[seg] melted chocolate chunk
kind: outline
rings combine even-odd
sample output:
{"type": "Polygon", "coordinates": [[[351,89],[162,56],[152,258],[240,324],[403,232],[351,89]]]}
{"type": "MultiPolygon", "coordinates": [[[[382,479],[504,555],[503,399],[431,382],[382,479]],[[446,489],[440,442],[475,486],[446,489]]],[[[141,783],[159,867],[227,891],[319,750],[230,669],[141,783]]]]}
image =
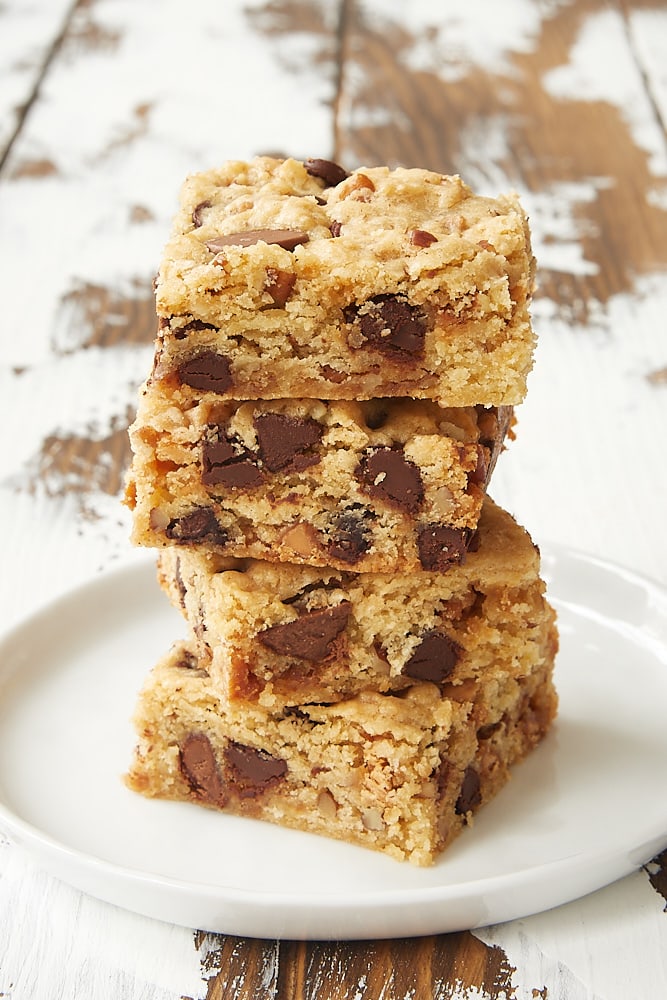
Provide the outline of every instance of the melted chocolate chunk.
{"type": "Polygon", "coordinates": [[[391,504],[411,514],[417,513],[423,502],[424,490],[420,471],[418,467],[406,458],[401,448],[382,447],[372,451],[363,457],[354,475],[369,496],[391,504]]]}
{"type": "MultiPolygon", "coordinates": [[[[205,322],[201,320],[192,320],[184,326],[180,328],[180,334],[188,334],[193,331],[198,332],[206,330],[215,330],[216,328],[213,324],[205,322]]],[[[165,319],[165,324],[169,327],[169,321],[165,319]]]]}
{"type": "Polygon", "coordinates": [[[196,544],[205,541],[213,544],[224,545],[227,540],[227,534],[218,524],[213,510],[208,507],[201,507],[184,516],[173,520],[167,525],[166,536],[176,542],[196,544]]]}
{"type": "Polygon", "coordinates": [[[335,220],[331,222],[329,227],[332,237],[336,238],[340,236],[342,231],[342,222],[335,220]]]}
{"type": "Polygon", "coordinates": [[[215,253],[229,246],[249,247],[260,242],[279,246],[290,251],[299,245],[308,242],[309,238],[308,234],[302,230],[280,229],[257,229],[218,236],[206,242],[207,248],[215,253]]]}
{"type": "Polygon", "coordinates": [[[322,365],[322,375],[326,380],[335,384],[340,384],[344,382],[347,377],[346,373],[337,370],[328,365],[322,365]]]}
{"type": "Polygon", "coordinates": [[[227,799],[227,794],[217,764],[213,749],[206,735],[202,733],[190,733],[179,747],[180,755],[179,761],[181,772],[198,799],[221,808],[225,806],[227,799]]]}
{"type": "Polygon", "coordinates": [[[421,565],[426,570],[445,571],[456,563],[464,563],[468,546],[467,543],[471,534],[464,529],[458,529],[435,523],[421,527],[418,534],[418,548],[421,565]]]}
{"type": "Polygon", "coordinates": [[[470,765],[464,772],[462,784],[460,793],[456,803],[455,810],[457,814],[462,815],[466,814],[481,804],[480,778],[478,772],[470,765]]]}
{"type": "Polygon", "coordinates": [[[370,532],[362,509],[360,513],[355,510],[347,510],[336,516],[330,530],[332,537],[327,548],[330,556],[341,561],[351,564],[355,564],[369,548],[371,543],[370,532]]]}
{"type": "Polygon", "coordinates": [[[214,450],[216,445],[204,445],[202,457],[202,483],[209,486],[220,485],[230,489],[234,488],[238,489],[255,488],[262,484],[263,477],[253,460],[240,458],[228,463],[216,463],[214,450]]]}
{"type": "Polygon", "coordinates": [[[414,357],[423,353],[426,328],[426,318],[419,308],[410,304],[406,299],[394,295],[388,294],[376,296],[364,303],[347,306],[343,311],[345,320],[358,328],[363,338],[369,345],[385,352],[414,357]]]}
{"type": "Polygon", "coordinates": [[[259,486],[263,481],[263,476],[258,468],[253,455],[245,449],[238,454],[225,437],[208,439],[202,443],[201,464],[201,482],[207,486],[222,485],[228,488],[251,488],[259,486]]]}
{"type": "Polygon", "coordinates": [[[221,394],[226,392],[232,385],[232,381],[229,359],[212,351],[206,351],[191,358],[179,366],[178,373],[181,383],[188,385],[193,388],[221,394]]]}
{"type": "Polygon", "coordinates": [[[458,661],[462,651],[461,647],[443,631],[436,628],[426,633],[403,668],[403,674],[414,679],[428,681],[438,684],[443,682],[450,676],[458,661]]]}
{"type": "MultiPolygon", "coordinates": [[[[261,457],[266,468],[273,473],[294,464],[295,458],[320,442],[323,431],[321,424],[313,419],[301,419],[278,413],[260,413],[253,420],[258,439],[261,457]]],[[[320,460],[318,456],[312,456],[312,460],[306,464],[314,464],[320,460]]]]}
{"type": "Polygon", "coordinates": [[[290,296],[296,281],[296,274],[274,267],[267,267],[265,289],[271,297],[275,305],[279,308],[283,308],[290,296]]]}
{"type": "Polygon", "coordinates": [[[346,627],[351,609],[349,602],[343,602],[334,607],[314,610],[305,613],[293,621],[273,626],[258,633],[257,637],[264,646],[279,654],[320,663],[335,654],[335,641],[346,627]]]}
{"type": "MultiPolygon", "coordinates": [[[[209,329],[211,330],[216,329],[213,324],[209,324],[199,320],[193,320],[182,327],[174,328],[173,335],[176,340],[183,340],[187,338],[192,331],[196,332],[209,329]]],[[[164,319],[160,319],[159,324],[160,328],[164,327],[169,328],[170,324],[168,320],[164,319]]]]}
{"type": "Polygon", "coordinates": [[[472,553],[478,551],[481,541],[481,536],[479,531],[477,529],[473,531],[469,530],[464,533],[465,539],[466,553],[472,553]]]}
{"type": "Polygon", "coordinates": [[[469,482],[477,485],[484,486],[487,484],[489,476],[490,458],[490,454],[488,449],[482,445],[477,445],[477,461],[476,468],[468,474],[468,478],[469,482]]]}
{"type": "Polygon", "coordinates": [[[192,220],[195,228],[201,227],[203,220],[203,214],[205,209],[211,207],[211,201],[205,200],[196,205],[192,213],[192,220]]]}
{"type": "Polygon", "coordinates": [[[183,650],[176,665],[180,669],[186,670],[190,672],[196,671],[199,667],[199,663],[195,655],[190,650],[183,650]]]}
{"type": "Polygon", "coordinates": [[[286,761],[272,756],[265,751],[230,741],[225,753],[227,776],[230,789],[242,798],[256,798],[270,787],[275,785],[288,771],[286,761]]]}
{"type": "MultiPolygon", "coordinates": [[[[179,601],[182,609],[185,610],[186,602],[187,588],[183,580],[181,573],[181,563],[180,558],[177,557],[175,569],[174,578],[179,594],[179,601]]],[[[192,656],[192,654],[183,654],[186,655],[192,656]]]]}
{"type": "Polygon", "coordinates": [[[477,731],[477,737],[479,741],[488,739],[501,728],[505,720],[503,717],[502,719],[494,723],[488,724],[479,728],[477,731]]]}
{"type": "Polygon", "coordinates": [[[326,159],[316,158],[311,158],[304,161],[304,166],[307,172],[312,176],[317,177],[324,181],[326,186],[335,186],[344,180],[350,175],[341,166],[334,162],[326,159]]]}

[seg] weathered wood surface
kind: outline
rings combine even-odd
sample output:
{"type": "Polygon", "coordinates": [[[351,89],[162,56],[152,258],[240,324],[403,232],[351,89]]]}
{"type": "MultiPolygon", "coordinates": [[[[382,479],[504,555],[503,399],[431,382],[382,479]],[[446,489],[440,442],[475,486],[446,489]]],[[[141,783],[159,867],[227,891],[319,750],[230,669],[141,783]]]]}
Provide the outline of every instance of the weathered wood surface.
{"type": "MultiPolygon", "coordinates": [[[[503,4],[381,0],[194,0],[186,6],[173,0],[6,0],[0,7],[0,378],[3,412],[1,499],[3,531],[2,627],[113,563],[131,560],[127,516],[118,503],[136,389],[148,366],[154,327],[150,284],[183,175],[221,160],[264,152],[333,156],[347,164],[390,162],[458,172],[484,193],[516,187],[530,211],[541,275],[534,315],[541,341],[517,440],[498,467],[493,493],[541,538],[606,555],[667,583],[666,472],[662,434],[667,408],[667,11],[662,0],[504,0],[503,4]]],[[[480,931],[407,941],[354,943],[265,942],[210,935],[148,921],[85,897],[40,872],[12,846],[0,840],[0,997],[27,998],[313,998],[557,998],[576,1000],[647,1000],[667,995],[665,859],[608,888],[553,912],[480,931]]]]}

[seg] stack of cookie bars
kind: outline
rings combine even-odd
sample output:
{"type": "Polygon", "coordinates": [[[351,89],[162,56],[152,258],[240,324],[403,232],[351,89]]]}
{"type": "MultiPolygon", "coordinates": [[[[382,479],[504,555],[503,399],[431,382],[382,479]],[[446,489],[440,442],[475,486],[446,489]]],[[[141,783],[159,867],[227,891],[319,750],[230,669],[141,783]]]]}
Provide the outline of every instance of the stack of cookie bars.
{"type": "Polygon", "coordinates": [[[135,543],[158,548],[158,581],[189,623],[188,633],[151,672],[136,707],[137,748],[126,779],[131,788],[148,795],[189,801],[366,846],[418,864],[430,864],[508,779],[510,768],[539,743],[555,716],[557,701],[552,678],[557,639],[554,614],[545,598],[538,553],[527,533],[486,495],[487,484],[526,388],[535,343],[528,310],[535,274],[527,220],[515,196],[476,197],[460,179],[418,169],[365,168],[349,173],[330,161],[257,158],[189,177],[155,285],[159,327],[154,361],[130,432],[133,455],[126,500],[133,511],[135,543]]]}

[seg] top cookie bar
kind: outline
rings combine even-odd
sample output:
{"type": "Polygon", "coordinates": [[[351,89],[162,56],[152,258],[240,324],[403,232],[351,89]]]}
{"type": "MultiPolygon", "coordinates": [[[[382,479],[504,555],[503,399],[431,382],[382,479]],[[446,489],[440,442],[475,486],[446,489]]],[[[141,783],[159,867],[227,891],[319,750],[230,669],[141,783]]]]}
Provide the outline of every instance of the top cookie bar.
{"type": "Polygon", "coordinates": [[[486,197],[476,196],[458,176],[445,176],[422,169],[374,167],[346,172],[331,161],[257,158],[249,162],[233,161],[185,180],[180,205],[156,280],[156,303],[159,325],[152,379],[175,377],[183,384],[230,399],[287,398],[365,399],[390,395],[431,399],[447,406],[518,404],[524,397],[535,344],[528,310],[535,277],[527,218],[516,196],[486,197]]]}

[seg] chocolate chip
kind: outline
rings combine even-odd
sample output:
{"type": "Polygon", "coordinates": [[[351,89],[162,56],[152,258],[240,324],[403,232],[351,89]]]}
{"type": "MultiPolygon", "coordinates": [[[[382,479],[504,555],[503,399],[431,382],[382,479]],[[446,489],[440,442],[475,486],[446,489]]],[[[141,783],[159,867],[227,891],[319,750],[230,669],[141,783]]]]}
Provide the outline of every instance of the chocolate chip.
{"type": "Polygon", "coordinates": [[[212,351],[206,351],[191,358],[179,366],[178,375],[182,383],[196,389],[223,394],[232,386],[232,381],[229,359],[212,351]]]}
{"type": "Polygon", "coordinates": [[[478,551],[481,543],[481,536],[479,530],[469,531],[464,532],[464,541],[466,548],[466,553],[473,553],[478,551]]]}
{"type": "MultiPolygon", "coordinates": [[[[179,595],[179,602],[183,610],[185,610],[186,604],[187,588],[183,580],[181,572],[181,563],[180,558],[177,558],[175,567],[174,578],[179,595]]],[[[191,654],[183,654],[186,655],[193,655],[191,654]]]]}
{"type": "Polygon", "coordinates": [[[331,540],[326,548],[331,557],[346,563],[355,564],[370,547],[370,532],[364,512],[360,513],[354,510],[346,510],[336,516],[333,521],[330,528],[331,540]]]}
{"type": "Polygon", "coordinates": [[[367,494],[382,501],[388,502],[409,513],[414,514],[420,509],[425,495],[420,471],[418,467],[406,458],[401,448],[383,447],[372,451],[363,457],[355,473],[356,478],[362,485],[367,494]]]}
{"type": "MultiPolygon", "coordinates": [[[[173,335],[176,340],[183,340],[187,338],[191,332],[199,332],[205,330],[212,330],[216,329],[213,325],[199,320],[192,320],[184,326],[173,328],[173,335]]],[[[168,329],[170,325],[169,320],[161,319],[159,323],[160,327],[164,326],[168,329]]]]}
{"type": "MultiPolygon", "coordinates": [[[[188,334],[193,331],[198,332],[209,330],[215,330],[216,328],[213,324],[205,322],[201,320],[192,320],[185,325],[181,327],[179,331],[182,334],[188,334]]],[[[167,320],[165,325],[169,326],[169,321],[167,320]]]]}
{"type": "Polygon", "coordinates": [[[343,602],[333,607],[313,610],[305,613],[293,621],[273,626],[258,633],[257,637],[266,647],[279,654],[320,663],[336,654],[336,640],[346,627],[351,609],[349,602],[343,602]]]}
{"type": "Polygon", "coordinates": [[[437,684],[443,682],[450,676],[456,665],[462,652],[462,648],[442,630],[435,628],[426,633],[403,668],[403,674],[414,679],[429,681],[437,684]]]}
{"type": "MultiPolygon", "coordinates": [[[[322,426],[317,420],[296,418],[279,413],[268,412],[259,414],[253,420],[258,439],[261,458],[266,468],[271,472],[275,472],[294,464],[296,458],[321,441],[323,430],[322,426]]],[[[319,461],[319,456],[310,456],[314,460],[308,462],[309,465],[319,461]]]]}
{"type": "Polygon", "coordinates": [[[410,304],[406,299],[395,295],[388,294],[376,296],[364,303],[347,306],[343,311],[346,322],[355,324],[364,340],[374,347],[385,352],[403,355],[417,356],[423,352],[426,327],[426,318],[419,308],[410,304]]]}
{"type": "Polygon", "coordinates": [[[193,653],[187,650],[183,650],[176,664],[176,667],[187,671],[192,675],[200,677],[209,677],[208,671],[201,665],[201,663],[193,653]]]}
{"type": "Polygon", "coordinates": [[[249,247],[260,242],[279,246],[290,251],[299,245],[308,242],[309,238],[308,234],[302,230],[280,229],[256,229],[224,235],[214,238],[206,242],[207,248],[215,253],[229,246],[249,247]]]}
{"type": "Polygon", "coordinates": [[[263,478],[260,471],[251,460],[242,460],[225,466],[220,466],[216,470],[214,483],[231,488],[242,489],[255,488],[262,484],[263,478]]]}
{"type": "Polygon", "coordinates": [[[335,384],[340,384],[344,382],[347,377],[346,373],[339,371],[328,365],[322,365],[322,375],[326,380],[335,384]]]}
{"type": "Polygon", "coordinates": [[[264,287],[277,307],[283,308],[290,296],[296,281],[296,274],[273,267],[267,267],[266,270],[267,279],[264,287]]]}
{"type": "Polygon", "coordinates": [[[452,766],[450,761],[445,758],[441,760],[434,774],[437,787],[438,800],[442,799],[447,793],[452,771],[452,766]]]}
{"type": "Polygon", "coordinates": [[[455,806],[456,813],[460,815],[464,815],[471,811],[481,804],[480,778],[478,772],[470,765],[464,772],[461,790],[455,806]]]}
{"type": "Polygon", "coordinates": [[[334,162],[326,159],[315,158],[311,158],[304,161],[304,166],[307,172],[312,176],[320,178],[324,181],[326,186],[335,186],[344,180],[350,175],[341,166],[334,162]]]}
{"type": "Polygon", "coordinates": [[[477,445],[477,461],[475,469],[468,474],[468,478],[469,482],[481,486],[485,486],[489,477],[490,457],[490,453],[488,449],[481,445],[477,445]]]}
{"type": "Polygon", "coordinates": [[[209,433],[215,436],[202,442],[201,463],[201,482],[207,486],[222,485],[229,488],[250,488],[259,486],[263,481],[263,476],[257,465],[251,452],[244,449],[239,452],[235,451],[229,440],[221,436],[224,432],[217,428],[210,428],[209,433]]]}
{"type": "Polygon", "coordinates": [[[488,739],[496,732],[500,729],[503,724],[503,718],[497,722],[485,725],[481,727],[477,730],[477,738],[479,741],[488,739]]]}
{"type": "Polygon", "coordinates": [[[213,544],[224,545],[227,540],[227,533],[218,524],[213,510],[208,507],[201,507],[184,516],[174,519],[167,525],[166,536],[176,542],[196,544],[205,541],[213,544]]]}
{"type": "MultiPolygon", "coordinates": [[[[223,437],[224,438],[211,440],[204,443],[205,451],[203,462],[204,471],[207,477],[216,467],[231,461],[237,456],[231,443],[227,438],[223,437]]],[[[208,433],[215,433],[215,428],[210,428],[208,433]]],[[[202,474],[202,481],[206,482],[209,480],[202,474]]]]}
{"type": "Polygon", "coordinates": [[[199,666],[199,663],[195,655],[191,652],[187,650],[183,650],[176,664],[178,668],[186,670],[190,672],[197,670],[199,666]]]}
{"type": "Polygon", "coordinates": [[[331,222],[329,227],[332,237],[336,238],[340,236],[342,231],[342,223],[336,220],[331,222]]]}
{"type": "Polygon", "coordinates": [[[488,449],[486,476],[486,483],[488,484],[494,469],[498,457],[503,449],[506,436],[512,437],[512,425],[514,417],[514,408],[510,406],[502,406],[495,408],[489,408],[476,406],[479,432],[479,441],[481,445],[488,449]]]}
{"type": "Polygon", "coordinates": [[[230,789],[242,798],[255,798],[277,783],[287,772],[287,765],[284,760],[271,756],[268,752],[231,741],[225,752],[227,777],[230,789]]]}
{"type": "Polygon", "coordinates": [[[464,563],[470,535],[465,529],[458,529],[436,523],[431,523],[420,528],[418,534],[418,547],[420,562],[425,570],[445,571],[456,563],[464,563]]]}
{"type": "Polygon", "coordinates": [[[437,241],[437,237],[429,232],[419,229],[412,229],[409,234],[411,243],[416,246],[424,248],[424,247],[428,247],[433,243],[437,241]]]}
{"type": "Polygon", "coordinates": [[[179,747],[179,761],[182,774],[197,798],[220,808],[224,807],[227,801],[227,794],[218,767],[214,752],[210,742],[206,735],[202,733],[190,733],[179,747]]]}
{"type": "Polygon", "coordinates": [[[205,200],[196,205],[192,213],[192,220],[195,228],[201,227],[203,220],[203,211],[211,206],[211,201],[205,200]]]}

